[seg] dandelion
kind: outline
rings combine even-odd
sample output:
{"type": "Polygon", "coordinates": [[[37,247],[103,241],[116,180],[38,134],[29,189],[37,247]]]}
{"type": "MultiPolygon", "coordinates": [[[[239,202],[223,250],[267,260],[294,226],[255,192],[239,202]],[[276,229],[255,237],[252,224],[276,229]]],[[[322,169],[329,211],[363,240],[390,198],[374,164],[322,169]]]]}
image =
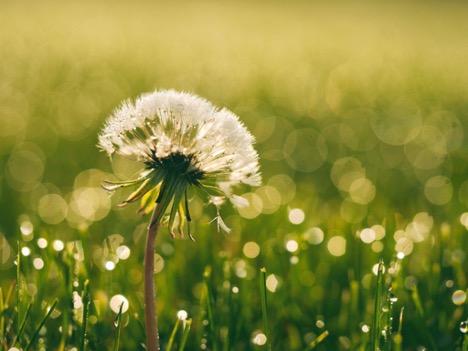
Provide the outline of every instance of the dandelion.
{"type": "MultiPolygon", "coordinates": [[[[195,190],[204,194],[209,202],[217,208],[216,220],[218,227],[226,231],[230,230],[223,221],[218,208],[228,199],[236,206],[245,206],[246,200],[234,194],[233,187],[242,184],[258,186],[261,180],[257,153],[253,147],[254,139],[235,114],[226,109],[218,109],[206,100],[191,94],[169,91],[158,91],[140,96],[135,102],[125,101],[108,120],[99,137],[99,146],[111,156],[119,154],[142,162],[142,169],[134,179],[116,182],[105,182],[104,187],[110,191],[128,187],[135,187],[135,191],[131,193],[121,205],[140,201],[139,212],[143,215],[152,213],[148,231],[145,258],[145,301],[147,346],[150,351],[159,349],[155,308],[154,281],[154,242],[161,220],[167,211],[169,216],[168,225],[169,232],[173,238],[178,216],[178,232],[182,237],[185,224],[191,220],[189,208],[189,191],[195,190]]],[[[188,236],[193,240],[189,225],[187,225],[188,236]]]]}

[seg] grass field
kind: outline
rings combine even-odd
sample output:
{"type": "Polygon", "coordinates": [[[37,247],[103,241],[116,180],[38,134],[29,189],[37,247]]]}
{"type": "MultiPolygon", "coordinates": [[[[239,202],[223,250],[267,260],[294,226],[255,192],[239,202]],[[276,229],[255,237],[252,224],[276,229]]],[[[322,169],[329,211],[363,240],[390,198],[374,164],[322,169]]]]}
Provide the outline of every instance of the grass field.
{"type": "Polygon", "coordinates": [[[257,138],[263,181],[262,187],[238,189],[251,204],[238,211],[224,205],[221,215],[233,230],[231,234],[220,233],[212,222],[216,213],[194,193],[191,203],[195,241],[172,239],[163,228],[157,242],[156,278],[161,342],[165,350],[170,341],[174,350],[234,350],[468,350],[468,231],[468,4],[461,1],[328,2],[316,1],[156,2],[138,1],[1,2],[0,20],[0,350],[144,350],[143,281],[143,252],[148,218],[139,217],[136,206],[116,207],[127,193],[109,194],[100,187],[103,179],[130,178],[140,166],[120,157],[110,161],[95,145],[105,119],[121,101],[158,88],[191,91],[235,112],[257,138]],[[122,297],[128,302],[119,314],[122,297]]]}

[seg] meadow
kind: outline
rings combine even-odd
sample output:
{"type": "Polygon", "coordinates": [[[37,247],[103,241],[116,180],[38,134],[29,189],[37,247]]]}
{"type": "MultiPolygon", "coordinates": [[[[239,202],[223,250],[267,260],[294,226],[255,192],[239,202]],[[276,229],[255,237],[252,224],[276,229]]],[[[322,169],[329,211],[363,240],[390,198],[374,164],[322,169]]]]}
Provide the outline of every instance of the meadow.
{"type": "Polygon", "coordinates": [[[157,309],[163,350],[299,350],[468,350],[468,38],[467,3],[460,1],[327,1],[142,1],[49,1],[0,2],[0,350],[144,350],[143,283],[143,252],[148,218],[137,214],[137,206],[117,207],[129,192],[110,194],[100,186],[105,179],[130,179],[141,166],[122,157],[111,160],[95,145],[105,120],[121,102],[157,88],[192,92],[236,113],[256,138],[263,180],[261,187],[237,189],[250,202],[248,207],[237,210],[224,205],[220,213],[233,232],[223,233],[211,222],[217,213],[197,193],[191,194],[194,239],[171,239],[165,227],[158,236],[156,261],[157,309]]]}

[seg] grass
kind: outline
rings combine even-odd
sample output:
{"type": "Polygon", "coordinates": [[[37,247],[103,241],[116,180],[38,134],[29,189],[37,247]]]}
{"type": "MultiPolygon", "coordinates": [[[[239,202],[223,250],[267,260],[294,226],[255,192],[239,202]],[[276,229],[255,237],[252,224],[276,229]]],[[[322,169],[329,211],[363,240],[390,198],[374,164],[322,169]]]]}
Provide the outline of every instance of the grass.
{"type": "Polygon", "coordinates": [[[189,240],[171,240],[162,229],[157,242],[156,276],[161,344],[174,350],[377,350],[467,350],[467,335],[459,329],[468,317],[467,292],[468,124],[467,43],[466,4],[459,2],[279,2],[156,2],[55,2],[2,3],[0,45],[0,351],[16,347],[25,350],[143,350],[144,334],[142,263],[147,218],[140,219],[133,207],[115,207],[126,194],[109,197],[100,184],[114,174],[125,180],[135,172],[135,165],[119,158],[111,164],[94,146],[103,121],[121,100],[158,87],[192,91],[237,113],[256,137],[265,185],[258,189],[239,189],[253,204],[239,213],[226,206],[221,213],[234,232],[228,235],[217,232],[210,212],[195,194],[192,199],[194,244],[189,240]],[[115,295],[123,295],[129,302],[128,312],[109,304],[115,295]],[[187,321],[177,319],[179,310],[187,311],[187,321]]]}

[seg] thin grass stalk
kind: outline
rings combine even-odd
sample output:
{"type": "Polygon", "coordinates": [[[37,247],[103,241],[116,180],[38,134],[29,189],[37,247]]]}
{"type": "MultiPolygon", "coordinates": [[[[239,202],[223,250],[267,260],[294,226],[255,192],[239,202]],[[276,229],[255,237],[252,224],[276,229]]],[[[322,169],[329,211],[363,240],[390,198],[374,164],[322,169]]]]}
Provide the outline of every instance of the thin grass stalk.
{"type": "Polygon", "coordinates": [[[387,312],[386,325],[384,338],[385,346],[385,350],[390,351],[391,349],[391,339],[393,330],[392,327],[392,319],[393,307],[393,303],[391,299],[393,294],[390,289],[388,292],[387,297],[387,309],[386,314],[387,312]]]}
{"type": "Polygon", "coordinates": [[[1,286],[0,289],[0,350],[3,350],[4,329],[5,319],[4,314],[5,308],[4,310],[3,296],[3,292],[1,286]]]}
{"type": "Polygon", "coordinates": [[[319,335],[316,339],[312,341],[306,349],[304,349],[304,351],[308,351],[312,350],[322,342],[329,334],[328,330],[325,330],[324,332],[319,335]]]}
{"type": "Polygon", "coordinates": [[[89,311],[90,300],[89,293],[89,280],[84,281],[83,303],[83,311],[82,324],[81,335],[80,346],[79,351],[85,351],[86,345],[86,339],[87,327],[89,311]]]}
{"type": "Polygon", "coordinates": [[[14,294],[14,292],[17,288],[17,279],[13,280],[8,289],[5,297],[4,302],[2,302],[3,306],[2,311],[2,316],[0,320],[0,321],[2,325],[1,331],[2,337],[0,340],[0,350],[7,350],[8,346],[5,337],[5,312],[11,302],[11,300],[14,294]]]}
{"type": "Polygon", "coordinates": [[[372,351],[379,351],[380,333],[380,319],[381,303],[383,287],[383,277],[384,263],[382,259],[379,262],[377,276],[377,282],[375,298],[374,311],[372,333],[372,351]]]}
{"type": "Polygon", "coordinates": [[[29,350],[32,346],[36,339],[39,334],[40,331],[51,314],[54,310],[58,302],[58,299],[56,298],[38,327],[33,335],[33,336],[25,349],[25,350],[29,350]]]}
{"type": "MultiPolygon", "coordinates": [[[[192,323],[192,319],[189,319],[184,322],[184,326],[183,333],[179,348],[178,347],[178,351],[184,351],[186,343],[188,338],[189,332],[191,328],[192,323]]],[[[169,351],[168,349],[167,351],[169,351]]]]}
{"type": "Polygon", "coordinates": [[[267,339],[267,351],[271,351],[271,345],[269,332],[268,327],[268,322],[267,307],[268,309],[267,300],[266,278],[266,267],[265,269],[264,267],[260,269],[261,277],[260,285],[261,295],[262,313],[264,332],[267,339]]]}
{"type": "Polygon", "coordinates": [[[20,325],[18,332],[13,340],[12,345],[13,347],[18,341],[18,343],[20,342],[20,338],[23,331],[28,317],[32,306],[32,302],[30,302],[27,308],[23,319],[20,325]]]}
{"type": "Polygon", "coordinates": [[[176,322],[170,336],[166,349],[166,351],[170,351],[172,348],[176,333],[180,324],[181,319],[179,318],[177,318],[176,322]]]}
{"type": "Polygon", "coordinates": [[[468,351],[468,333],[465,333],[464,338],[464,339],[462,347],[462,351],[468,351]]]}
{"type": "Polygon", "coordinates": [[[17,285],[17,281],[15,279],[11,284],[9,288],[5,297],[4,308],[5,311],[8,307],[10,303],[10,301],[13,295],[13,291],[14,291],[17,285]]]}
{"type": "Polygon", "coordinates": [[[222,351],[230,351],[230,342],[231,324],[233,312],[232,309],[232,298],[231,275],[231,269],[232,269],[230,260],[225,260],[223,266],[223,281],[231,283],[227,284],[228,285],[223,284],[223,290],[222,297],[223,299],[221,305],[227,307],[226,313],[223,313],[223,318],[222,325],[225,332],[221,336],[222,348],[221,346],[222,351]]]}
{"type": "Polygon", "coordinates": [[[58,347],[58,351],[63,351],[66,349],[67,341],[70,335],[70,317],[73,313],[73,288],[71,276],[72,276],[72,267],[69,258],[68,251],[65,251],[61,257],[61,262],[64,284],[63,284],[66,297],[62,303],[67,304],[63,307],[62,314],[62,331],[60,343],[58,347]]]}
{"type": "Polygon", "coordinates": [[[393,338],[393,350],[396,351],[401,351],[402,349],[402,342],[403,340],[401,332],[402,332],[403,319],[404,307],[402,307],[400,311],[398,329],[396,334],[393,338]]]}
{"type": "Polygon", "coordinates": [[[121,318],[122,320],[122,311],[124,303],[125,302],[122,302],[119,308],[119,311],[116,317],[116,324],[115,322],[117,329],[114,338],[114,346],[113,351],[118,351],[120,346],[121,325],[122,323],[121,318]]]}
{"type": "Polygon", "coordinates": [[[20,318],[21,320],[20,312],[21,292],[20,268],[21,260],[20,256],[21,250],[21,245],[20,241],[17,241],[18,253],[17,252],[17,257],[16,284],[16,301],[17,321],[17,330],[21,329],[20,328],[20,318]]]}
{"type": "Polygon", "coordinates": [[[204,281],[206,289],[206,305],[207,315],[209,323],[209,329],[212,342],[212,347],[213,351],[218,351],[218,343],[217,336],[214,319],[212,306],[213,304],[213,299],[212,295],[211,286],[209,283],[209,279],[211,275],[211,266],[206,266],[204,273],[204,281]]]}
{"type": "MultiPolygon", "coordinates": [[[[423,323],[425,319],[425,314],[418,290],[416,285],[415,284],[412,288],[412,293],[411,295],[420,319],[421,325],[425,324],[423,323]]],[[[437,350],[437,347],[434,339],[432,335],[426,327],[422,330],[426,337],[427,341],[430,345],[431,350],[437,350]]]]}

